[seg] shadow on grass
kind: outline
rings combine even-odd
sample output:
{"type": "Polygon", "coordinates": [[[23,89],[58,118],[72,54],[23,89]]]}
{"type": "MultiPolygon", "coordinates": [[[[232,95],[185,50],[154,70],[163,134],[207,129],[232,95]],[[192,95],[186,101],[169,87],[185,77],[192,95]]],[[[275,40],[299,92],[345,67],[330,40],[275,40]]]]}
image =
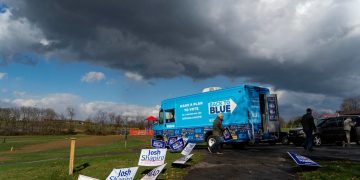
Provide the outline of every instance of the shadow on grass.
{"type": "Polygon", "coordinates": [[[315,171],[319,169],[319,167],[313,166],[297,166],[292,168],[294,172],[298,173],[299,172],[310,172],[315,171]]]}
{"type": "MultiPolygon", "coordinates": [[[[144,175],[149,173],[151,171],[156,168],[155,166],[153,169],[146,169],[140,174],[144,174],[144,175]]],[[[163,174],[164,173],[167,171],[167,168],[164,168],[161,173],[163,174]]]]}
{"type": "Polygon", "coordinates": [[[172,163],[172,167],[174,167],[182,169],[186,168],[191,166],[192,165],[182,164],[176,164],[172,163]]]}
{"type": "Polygon", "coordinates": [[[78,172],[90,166],[90,164],[89,163],[86,163],[82,164],[74,168],[73,172],[76,173],[74,172],[78,172]]]}

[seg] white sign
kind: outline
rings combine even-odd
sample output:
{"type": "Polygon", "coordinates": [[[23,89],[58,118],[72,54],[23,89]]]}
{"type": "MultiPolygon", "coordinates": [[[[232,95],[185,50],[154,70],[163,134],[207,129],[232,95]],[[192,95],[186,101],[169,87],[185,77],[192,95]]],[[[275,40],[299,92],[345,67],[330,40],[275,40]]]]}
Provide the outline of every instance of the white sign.
{"type": "Polygon", "coordinates": [[[184,144],[187,144],[188,140],[189,139],[185,137],[181,138],[183,139],[184,144]]]}
{"type": "Polygon", "coordinates": [[[106,180],[133,180],[135,176],[138,169],[138,167],[132,167],[130,168],[114,169],[113,170],[107,178],[106,180]]]}
{"type": "Polygon", "coordinates": [[[82,175],[81,174],[78,176],[78,180],[98,180],[100,179],[93,178],[88,176],[82,175]]]}
{"type": "Polygon", "coordinates": [[[166,165],[167,164],[164,164],[154,169],[144,176],[141,180],[155,180],[157,177],[161,172],[166,165]]]}
{"type": "Polygon", "coordinates": [[[142,149],[139,160],[138,165],[141,166],[158,166],[164,164],[166,153],[167,149],[142,149]]]}
{"type": "Polygon", "coordinates": [[[184,164],[194,155],[192,154],[188,155],[185,155],[180,158],[172,163],[176,164],[184,164]]]}
{"type": "Polygon", "coordinates": [[[230,98],[231,99],[218,101],[210,102],[209,101],[208,106],[209,114],[228,113],[232,113],[237,106],[237,104],[230,98]]]}
{"type": "Polygon", "coordinates": [[[186,147],[185,147],[181,153],[181,154],[185,155],[189,155],[193,149],[195,147],[196,143],[188,143],[186,147]]]}

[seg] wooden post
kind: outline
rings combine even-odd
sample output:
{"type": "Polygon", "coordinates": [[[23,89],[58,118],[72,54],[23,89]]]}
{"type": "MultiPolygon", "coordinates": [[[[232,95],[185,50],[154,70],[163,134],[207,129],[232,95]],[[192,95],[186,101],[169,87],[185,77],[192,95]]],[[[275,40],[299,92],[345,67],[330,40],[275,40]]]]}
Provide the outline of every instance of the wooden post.
{"type": "Polygon", "coordinates": [[[70,145],[70,153],[69,168],[69,175],[72,175],[73,173],[74,163],[75,147],[76,138],[71,138],[70,145]]]}
{"type": "Polygon", "coordinates": [[[128,135],[127,128],[127,118],[125,121],[125,150],[127,147],[127,133],[128,135]]]}

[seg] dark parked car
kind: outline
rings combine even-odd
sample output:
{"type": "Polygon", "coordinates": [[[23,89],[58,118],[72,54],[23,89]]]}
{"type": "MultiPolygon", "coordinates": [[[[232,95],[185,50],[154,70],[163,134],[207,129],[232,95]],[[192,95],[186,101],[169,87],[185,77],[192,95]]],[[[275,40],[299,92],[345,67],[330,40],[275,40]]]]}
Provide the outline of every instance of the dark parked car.
{"type": "MultiPolygon", "coordinates": [[[[301,146],[304,142],[306,135],[305,137],[305,132],[304,132],[302,127],[299,127],[295,128],[291,128],[289,131],[288,139],[289,141],[290,142],[297,146],[301,146]]],[[[315,126],[318,128],[323,122],[324,124],[325,119],[321,119],[323,118],[319,119],[315,119],[315,126]]]]}
{"type": "Polygon", "coordinates": [[[360,144],[360,116],[351,116],[347,115],[349,116],[341,116],[328,118],[324,119],[324,122],[319,125],[317,129],[317,132],[314,137],[314,141],[315,145],[320,145],[324,143],[333,143],[342,144],[343,140],[344,142],[346,138],[345,136],[345,132],[343,128],[345,119],[349,117],[357,124],[355,126],[351,128],[350,135],[350,140],[353,142],[357,142],[355,143],[360,144]]]}
{"type": "MultiPolygon", "coordinates": [[[[343,115],[345,116],[331,117],[321,119],[317,119],[315,122],[317,128],[317,132],[314,135],[314,144],[316,145],[320,145],[326,143],[333,143],[342,144],[342,143],[345,139],[345,132],[343,128],[343,123],[344,121],[347,117],[351,117],[353,121],[357,122],[356,123],[355,127],[352,127],[351,132],[351,141],[360,144],[360,115],[353,116],[347,115],[348,116],[343,115]]],[[[305,133],[304,133],[302,128],[294,128],[289,130],[289,141],[294,143],[295,145],[299,146],[303,144],[305,137],[305,133]]]]}

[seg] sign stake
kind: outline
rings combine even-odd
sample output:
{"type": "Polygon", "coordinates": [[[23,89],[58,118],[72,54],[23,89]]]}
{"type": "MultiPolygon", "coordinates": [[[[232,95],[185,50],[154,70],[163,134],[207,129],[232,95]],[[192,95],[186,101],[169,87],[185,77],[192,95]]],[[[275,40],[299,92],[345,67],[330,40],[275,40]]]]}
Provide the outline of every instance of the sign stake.
{"type": "Polygon", "coordinates": [[[70,152],[69,167],[69,175],[72,175],[73,173],[74,163],[75,147],[76,138],[71,138],[70,141],[70,152]]]}

